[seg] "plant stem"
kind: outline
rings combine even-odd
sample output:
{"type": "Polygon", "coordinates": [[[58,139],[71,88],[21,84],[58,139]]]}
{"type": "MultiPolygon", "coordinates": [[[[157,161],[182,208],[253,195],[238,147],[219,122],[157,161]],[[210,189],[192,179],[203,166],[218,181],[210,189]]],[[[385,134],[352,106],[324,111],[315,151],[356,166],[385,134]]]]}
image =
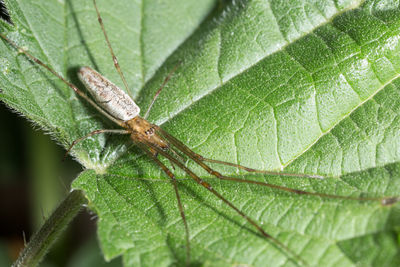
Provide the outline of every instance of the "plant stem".
{"type": "Polygon", "coordinates": [[[70,192],[67,196],[54,211],[41,227],[32,237],[28,244],[21,252],[17,260],[13,265],[14,267],[31,266],[37,266],[58,236],[62,233],[68,224],[78,213],[82,207],[87,201],[82,191],[78,190],[75,190],[70,192]]]}

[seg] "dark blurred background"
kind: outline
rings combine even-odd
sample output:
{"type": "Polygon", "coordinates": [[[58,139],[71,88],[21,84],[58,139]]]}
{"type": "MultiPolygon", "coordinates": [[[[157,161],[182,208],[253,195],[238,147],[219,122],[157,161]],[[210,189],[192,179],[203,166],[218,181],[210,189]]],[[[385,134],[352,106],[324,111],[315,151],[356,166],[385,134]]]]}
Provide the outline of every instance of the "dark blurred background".
{"type": "MultiPolygon", "coordinates": [[[[24,246],[24,240],[29,241],[32,233],[38,229],[68,192],[71,182],[83,168],[69,157],[65,162],[61,162],[65,151],[42,132],[21,116],[6,107],[4,103],[0,102],[0,189],[0,266],[10,266],[24,246]]],[[[109,263],[105,263],[101,254],[96,238],[96,217],[87,210],[82,210],[56,243],[40,266],[121,266],[121,260],[117,259],[109,263]]],[[[9,21],[9,17],[2,1],[0,0],[0,18],[9,21]]]]}

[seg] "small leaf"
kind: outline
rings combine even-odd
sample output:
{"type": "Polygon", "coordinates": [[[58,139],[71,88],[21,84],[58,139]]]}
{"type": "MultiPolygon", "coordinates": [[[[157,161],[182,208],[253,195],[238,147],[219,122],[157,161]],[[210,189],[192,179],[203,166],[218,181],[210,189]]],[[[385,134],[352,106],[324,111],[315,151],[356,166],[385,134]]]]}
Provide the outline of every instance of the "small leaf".
{"type": "MultiPolygon", "coordinates": [[[[233,1],[223,6],[215,1],[99,1],[99,8],[113,47],[130,86],[129,90],[144,112],[165,77],[178,62],[182,63],[162,92],[151,112],[150,121],[160,125],[195,151],[207,157],[242,164],[253,168],[323,175],[325,179],[299,178],[242,173],[232,168],[214,166],[225,174],[313,192],[356,197],[376,197],[399,196],[400,188],[400,43],[400,14],[398,3],[389,1],[233,1]]],[[[92,136],[74,149],[74,154],[86,169],[73,183],[73,187],[85,190],[91,207],[98,215],[98,234],[104,255],[108,260],[122,254],[125,266],[164,266],[185,263],[185,235],[172,186],[161,170],[124,136],[92,136]]],[[[355,201],[294,194],[259,186],[216,180],[191,162],[187,165],[242,211],[255,220],[270,234],[311,265],[320,266],[399,266],[398,205],[383,206],[379,201],[355,201]]],[[[110,56],[90,1],[43,2],[6,1],[15,27],[2,23],[2,32],[80,87],[75,73],[77,66],[90,65],[123,88],[110,56]]],[[[262,237],[236,213],[177,169],[180,191],[190,230],[192,263],[213,266],[251,265],[296,266],[296,258],[262,237]]],[[[0,96],[5,103],[48,131],[64,146],[95,129],[115,127],[62,83],[5,43],[1,43],[0,96]]]]}

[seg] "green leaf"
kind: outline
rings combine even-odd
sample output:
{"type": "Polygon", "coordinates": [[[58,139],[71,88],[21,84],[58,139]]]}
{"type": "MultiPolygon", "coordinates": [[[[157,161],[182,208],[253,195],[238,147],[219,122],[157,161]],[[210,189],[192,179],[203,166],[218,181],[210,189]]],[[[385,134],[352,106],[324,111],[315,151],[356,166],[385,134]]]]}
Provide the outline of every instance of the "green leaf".
{"type": "MultiPolygon", "coordinates": [[[[233,1],[226,6],[210,1],[100,1],[99,6],[107,32],[133,95],[144,112],[168,72],[181,60],[181,65],[160,95],[148,120],[160,125],[195,151],[207,157],[237,163],[264,170],[286,169],[285,171],[323,175],[324,180],[242,173],[232,168],[215,166],[222,173],[308,191],[345,196],[382,197],[400,195],[400,10],[396,1],[233,1]]],[[[85,190],[90,206],[98,215],[98,236],[106,260],[121,255],[126,266],[164,266],[185,263],[185,236],[172,185],[161,170],[124,136],[92,136],[74,149],[74,154],[86,169],[73,183],[73,187],[85,190]]],[[[311,265],[326,266],[399,266],[399,204],[384,206],[377,201],[363,201],[332,199],[289,193],[258,186],[216,180],[189,161],[188,166],[272,235],[311,265]]],[[[92,66],[123,88],[112,62],[90,1],[68,1],[64,4],[57,1],[6,1],[16,27],[2,23],[2,32],[82,88],[76,78],[76,68],[83,65],[92,66]]],[[[296,258],[261,236],[236,213],[177,169],[176,173],[190,231],[192,263],[210,266],[228,266],[242,264],[257,266],[296,266],[296,258]]],[[[59,81],[5,43],[0,43],[0,72],[1,100],[48,131],[64,146],[95,129],[115,127],[59,81]]]]}

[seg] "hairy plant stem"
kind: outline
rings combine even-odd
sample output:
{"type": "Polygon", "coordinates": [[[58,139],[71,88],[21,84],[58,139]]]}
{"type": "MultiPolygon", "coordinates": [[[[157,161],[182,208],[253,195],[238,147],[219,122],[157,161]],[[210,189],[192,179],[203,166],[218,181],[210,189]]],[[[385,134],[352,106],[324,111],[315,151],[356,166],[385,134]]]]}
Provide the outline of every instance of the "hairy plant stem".
{"type": "Polygon", "coordinates": [[[70,192],[67,196],[59,205],[41,227],[31,238],[29,242],[20,254],[13,266],[17,267],[28,266],[37,266],[59,235],[63,232],[65,228],[79,212],[83,205],[87,203],[87,201],[82,191],[78,190],[75,190],[70,192]]]}

